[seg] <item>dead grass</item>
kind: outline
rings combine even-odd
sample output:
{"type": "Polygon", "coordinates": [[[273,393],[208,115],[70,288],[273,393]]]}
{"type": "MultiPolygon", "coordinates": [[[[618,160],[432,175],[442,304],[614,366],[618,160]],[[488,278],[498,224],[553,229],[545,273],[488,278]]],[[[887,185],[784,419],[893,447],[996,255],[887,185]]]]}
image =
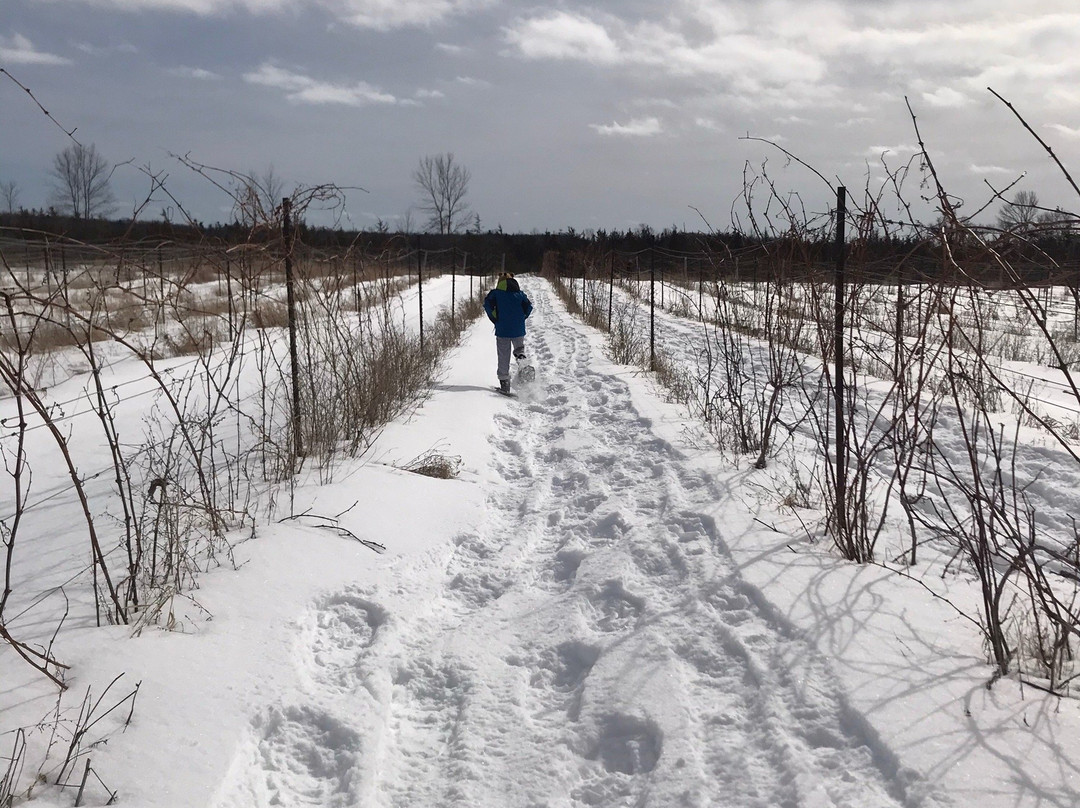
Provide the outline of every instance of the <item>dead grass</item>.
{"type": "Polygon", "coordinates": [[[287,303],[269,300],[260,300],[255,306],[251,313],[254,327],[260,329],[282,328],[288,326],[289,320],[287,303]]]}
{"type": "MultiPolygon", "coordinates": [[[[29,346],[32,353],[39,353],[60,350],[86,344],[88,337],[90,341],[99,342],[111,339],[111,334],[98,328],[91,328],[88,335],[85,330],[77,330],[77,325],[71,328],[58,323],[40,322],[31,333],[22,335],[23,340],[29,339],[29,346]]],[[[16,340],[13,334],[6,332],[0,335],[0,346],[5,350],[17,350],[16,340]]]]}
{"type": "Polygon", "coordinates": [[[204,356],[210,352],[221,336],[216,330],[205,328],[199,331],[186,330],[176,335],[166,335],[158,347],[158,352],[164,357],[197,355],[204,356]]]}
{"type": "Polygon", "coordinates": [[[433,448],[399,467],[403,470],[424,476],[440,479],[453,479],[459,475],[463,460],[458,456],[445,455],[433,448]]]}

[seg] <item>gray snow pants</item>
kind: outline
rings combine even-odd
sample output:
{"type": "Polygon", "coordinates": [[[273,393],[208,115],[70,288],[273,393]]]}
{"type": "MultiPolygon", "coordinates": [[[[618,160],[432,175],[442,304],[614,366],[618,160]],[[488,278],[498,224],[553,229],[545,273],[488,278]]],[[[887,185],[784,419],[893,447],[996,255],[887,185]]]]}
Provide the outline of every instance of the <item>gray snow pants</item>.
{"type": "Polygon", "coordinates": [[[525,338],[524,336],[511,338],[503,337],[496,337],[498,361],[497,377],[501,380],[510,380],[510,362],[511,352],[519,359],[524,358],[525,354],[524,347],[525,338]]]}

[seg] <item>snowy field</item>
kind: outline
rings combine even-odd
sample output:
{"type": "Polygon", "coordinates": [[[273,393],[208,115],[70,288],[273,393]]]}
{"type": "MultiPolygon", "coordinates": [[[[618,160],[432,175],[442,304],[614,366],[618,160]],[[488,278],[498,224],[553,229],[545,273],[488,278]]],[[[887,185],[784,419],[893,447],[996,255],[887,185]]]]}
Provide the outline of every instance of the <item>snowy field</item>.
{"type": "MultiPolygon", "coordinates": [[[[947,558],[932,555],[904,577],[884,569],[843,563],[821,542],[812,545],[754,470],[733,470],[679,408],[666,402],[640,373],[605,360],[602,337],[569,316],[546,281],[521,281],[536,305],[528,343],[539,377],[511,400],[494,394],[494,343],[488,322],[471,326],[433,394],[415,414],[386,428],[365,460],[343,462],[327,485],[314,470],[291,493],[294,519],[258,524],[254,537],[237,536],[231,564],[204,575],[180,631],[94,628],[83,601],[56,639],[53,652],[70,667],[66,710],[75,711],[88,687],[96,697],[120,674],[108,705],[141,682],[129,726],[126,705],[94,725],[82,745],[95,773],[81,804],[103,805],[115,790],[118,804],[159,808],[289,806],[564,808],[583,806],[924,807],[1037,808],[1080,805],[1080,704],[993,676],[977,631],[935,593],[967,606],[978,594],[967,578],[940,575],[947,558]],[[430,479],[398,468],[431,449],[462,459],[456,479],[430,479]],[[385,554],[323,526],[331,516],[356,537],[385,546],[385,554]]],[[[68,557],[70,517],[59,504],[35,517],[34,554],[16,574],[23,610],[87,562],[68,557]]],[[[12,727],[32,726],[55,710],[55,696],[3,645],[0,667],[0,756],[13,741],[12,727]]],[[[47,643],[58,607],[55,594],[9,628],[47,643]]],[[[1078,483],[1074,475],[1042,481],[1043,496],[1072,502],[1078,483]]],[[[72,806],[76,793],[47,786],[34,790],[33,806],[72,806]]],[[[49,471],[41,468],[34,485],[50,491],[49,471]]],[[[426,300],[450,301],[444,284],[426,300]]]]}

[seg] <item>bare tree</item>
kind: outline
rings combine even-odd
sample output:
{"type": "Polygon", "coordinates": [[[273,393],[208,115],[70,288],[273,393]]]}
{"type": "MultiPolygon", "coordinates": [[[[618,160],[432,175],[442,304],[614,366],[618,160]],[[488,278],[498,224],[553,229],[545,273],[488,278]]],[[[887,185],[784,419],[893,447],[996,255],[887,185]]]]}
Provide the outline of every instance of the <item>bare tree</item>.
{"type": "Polygon", "coordinates": [[[8,181],[0,182],[0,200],[2,200],[8,213],[13,213],[16,211],[20,189],[16,181],[8,181]]]}
{"type": "Polygon", "coordinates": [[[1046,237],[1055,238],[1066,238],[1075,234],[1077,229],[1077,215],[1066,212],[1059,207],[1051,211],[1045,211],[1039,215],[1037,222],[1040,234],[1046,237]]]}
{"type": "Polygon", "coordinates": [[[997,216],[997,225],[1002,231],[1019,232],[1027,232],[1035,226],[1039,219],[1040,213],[1038,195],[1032,191],[1018,191],[1011,201],[1004,203],[997,216]]]}
{"type": "Polygon", "coordinates": [[[276,222],[276,210],[285,195],[285,183],[275,172],[271,164],[262,174],[237,175],[236,184],[234,191],[234,214],[238,222],[248,228],[276,222]]]}
{"type": "Polygon", "coordinates": [[[467,195],[471,174],[467,168],[456,162],[452,152],[438,155],[423,157],[413,175],[413,179],[425,196],[419,208],[429,215],[428,228],[443,235],[457,231],[467,218],[469,212],[463,198],[467,195]]]}
{"type": "Polygon", "coordinates": [[[116,201],[110,186],[111,166],[97,151],[95,145],[74,144],[56,155],[51,173],[56,182],[54,189],[54,203],[62,210],[77,218],[88,219],[97,216],[106,216],[114,210],[116,201]]]}

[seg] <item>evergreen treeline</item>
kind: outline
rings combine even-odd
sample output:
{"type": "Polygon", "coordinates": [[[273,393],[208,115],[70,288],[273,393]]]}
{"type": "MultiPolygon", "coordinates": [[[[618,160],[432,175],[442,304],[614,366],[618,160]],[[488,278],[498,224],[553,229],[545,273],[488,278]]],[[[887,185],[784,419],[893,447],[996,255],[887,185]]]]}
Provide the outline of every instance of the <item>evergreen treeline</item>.
{"type": "MultiPolygon", "coordinates": [[[[645,225],[624,231],[578,231],[572,228],[556,232],[506,233],[500,229],[449,234],[425,233],[396,233],[384,227],[362,231],[312,226],[299,222],[294,231],[304,247],[333,254],[417,250],[436,252],[455,249],[464,256],[458,266],[488,273],[503,268],[514,273],[540,270],[546,253],[562,254],[559,265],[568,274],[579,274],[584,266],[582,256],[619,253],[619,271],[632,265],[647,270],[639,255],[651,249],[663,254],[662,267],[681,263],[680,255],[712,255],[724,275],[738,263],[741,277],[748,280],[769,273],[776,257],[783,255],[787,268],[819,266],[834,261],[836,248],[825,233],[819,240],[807,239],[806,234],[768,239],[755,238],[738,233],[704,233],[673,228],[655,231],[645,225]]],[[[191,245],[196,244],[229,246],[242,243],[261,243],[277,238],[278,232],[235,223],[183,224],[157,220],[93,219],[76,218],[36,209],[0,214],[0,233],[10,239],[33,241],[62,240],[92,244],[191,245]]],[[[919,281],[942,277],[943,261],[939,242],[929,232],[903,237],[871,237],[849,246],[852,269],[864,268],[871,274],[867,279],[919,281]]],[[[1000,238],[988,233],[985,239],[1033,284],[1056,282],[1075,286],[1080,275],[1080,235],[1069,234],[1032,238],[1000,238]]],[[[954,242],[950,259],[964,262],[965,273],[993,285],[998,285],[996,266],[985,245],[974,241],[959,255],[954,242]]]]}

